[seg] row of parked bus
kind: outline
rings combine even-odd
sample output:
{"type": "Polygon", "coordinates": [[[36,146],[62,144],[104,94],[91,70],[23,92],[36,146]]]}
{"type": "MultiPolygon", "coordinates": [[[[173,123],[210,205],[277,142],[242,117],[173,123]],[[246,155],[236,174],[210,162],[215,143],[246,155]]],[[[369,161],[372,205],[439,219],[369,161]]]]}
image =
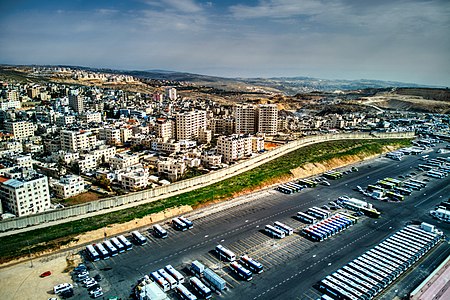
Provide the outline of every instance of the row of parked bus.
{"type": "Polygon", "coordinates": [[[172,224],[175,229],[181,231],[185,231],[193,228],[193,222],[188,219],[185,217],[180,216],[172,219],[172,224]]]}
{"type": "Polygon", "coordinates": [[[355,217],[341,213],[332,216],[313,224],[306,227],[302,230],[302,234],[307,237],[315,241],[322,241],[356,224],[357,220],[355,217]]]}
{"type": "Polygon", "coordinates": [[[410,225],[392,235],[376,246],[338,270],[320,281],[319,288],[330,295],[335,299],[364,300],[372,299],[382,291],[435,246],[442,238],[442,232],[438,232],[432,225],[422,223],[421,227],[410,225]]]}
{"type": "Polygon", "coordinates": [[[121,253],[132,249],[132,245],[129,240],[122,235],[112,238],[107,240],[102,243],[93,244],[86,247],[86,253],[88,258],[92,261],[97,261],[101,259],[108,259],[121,253]]]}
{"type": "Polygon", "coordinates": [[[285,194],[292,194],[300,191],[304,189],[306,187],[303,185],[301,185],[297,183],[292,182],[288,182],[280,185],[276,187],[276,190],[281,192],[285,194]]]}
{"type": "Polygon", "coordinates": [[[239,262],[236,259],[236,255],[230,250],[221,245],[216,245],[215,251],[220,260],[224,260],[231,263],[229,266],[231,270],[244,280],[249,281],[252,279],[252,274],[259,274],[263,272],[263,265],[259,262],[252,258],[245,255],[241,256],[239,262]]]}
{"type": "Polygon", "coordinates": [[[266,225],[265,228],[265,232],[271,236],[272,237],[281,239],[285,237],[286,236],[292,235],[294,231],[294,229],[278,221],[277,221],[272,225],[266,225]]]}

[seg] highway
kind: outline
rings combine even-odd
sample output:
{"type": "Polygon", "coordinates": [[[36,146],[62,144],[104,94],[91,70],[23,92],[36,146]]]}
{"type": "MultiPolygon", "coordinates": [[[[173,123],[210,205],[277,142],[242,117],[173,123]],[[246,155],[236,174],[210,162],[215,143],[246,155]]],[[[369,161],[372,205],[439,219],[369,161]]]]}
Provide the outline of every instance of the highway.
{"type": "MultiPolygon", "coordinates": [[[[338,180],[330,181],[331,186],[318,186],[289,196],[273,190],[265,190],[249,196],[255,199],[230,208],[194,220],[194,228],[184,232],[174,231],[169,224],[162,224],[170,232],[167,239],[154,238],[149,231],[142,232],[150,241],[144,246],[134,246],[133,250],[109,259],[89,264],[93,275],[100,273],[104,279],[101,284],[106,296],[118,296],[126,299],[139,278],[168,264],[172,265],[186,275],[190,264],[194,260],[198,260],[214,270],[226,280],[229,288],[220,295],[214,294],[215,299],[317,299],[322,294],[315,288],[318,281],[369,249],[393,232],[402,228],[409,221],[423,221],[434,224],[448,235],[450,231],[450,224],[441,223],[430,217],[429,210],[450,195],[450,176],[443,179],[431,179],[426,188],[415,192],[400,203],[382,202],[368,198],[353,190],[357,185],[364,187],[386,177],[395,177],[418,171],[414,167],[425,162],[419,160],[420,156],[407,156],[401,161],[395,161],[384,157],[358,164],[359,171],[351,173],[338,180]],[[308,240],[296,233],[281,240],[276,240],[263,233],[264,226],[278,220],[299,231],[305,224],[293,218],[297,211],[304,211],[313,206],[321,206],[343,195],[348,195],[370,202],[383,213],[379,219],[361,217],[356,225],[320,243],[308,240]],[[214,254],[213,249],[219,243],[232,250],[238,255],[247,254],[264,264],[265,270],[262,274],[254,275],[251,282],[240,281],[230,270],[225,262],[220,262],[214,254]]],[[[445,241],[413,271],[406,274],[407,280],[392,285],[380,298],[391,299],[396,295],[403,296],[427,276],[427,272],[450,254],[450,248],[445,241]]],[[[75,299],[86,299],[87,293],[83,287],[75,287],[75,299]]],[[[449,158],[449,154],[438,154],[429,151],[431,157],[442,156],[449,158]]],[[[170,293],[170,298],[177,299],[175,295],[170,293]]]]}

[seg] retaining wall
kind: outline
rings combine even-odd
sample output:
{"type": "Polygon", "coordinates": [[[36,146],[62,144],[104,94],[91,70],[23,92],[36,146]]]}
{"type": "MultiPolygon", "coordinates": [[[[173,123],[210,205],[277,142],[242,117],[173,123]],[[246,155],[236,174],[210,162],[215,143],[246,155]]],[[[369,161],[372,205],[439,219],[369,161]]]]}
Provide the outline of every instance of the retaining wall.
{"type": "MultiPolygon", "coordinates": [[[[67,222],[123,209],[155,201],[176,195],[218,182],[227,178],[237,175],[297,149],[311,144],[334,140],[355,139],[363,139],[410,138],[414,138],[414,132],[402,132],[400,133],[363,133],[331,134],[305,137],[288,143],[266,152],[226,168],[200,176],[167,185],[125,195],[108,198],[92,202],[45,212],[33,215],[16,218],[8,219],[0,221],[0,232],[11,231],[22,228],[39,225],[43,227],[49,226],[66,221],[67,222]]],[[[8,234],[14,234],[14,232],[8,232],[8,234]]]]}

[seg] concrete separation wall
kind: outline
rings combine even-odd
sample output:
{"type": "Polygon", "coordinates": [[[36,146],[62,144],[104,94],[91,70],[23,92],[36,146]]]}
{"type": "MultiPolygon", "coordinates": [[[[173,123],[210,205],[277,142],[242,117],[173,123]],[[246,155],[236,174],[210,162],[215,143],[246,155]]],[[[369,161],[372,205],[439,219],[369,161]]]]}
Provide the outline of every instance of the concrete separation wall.
{"type": "Polygon", "coordinates": [[[159,200],[187,192],[215,183],[242,173],[305,146],[326,141],[352,139],[389,139],[414,138],[414,132],[402,132],[400,133],[363,133],[331,134],[305,137],[291,142],[266,152],[224,169],[200,176],[177,182],[168,185],[133,193],[126,195],[113,197],[79,205],[64,208],[45,212],[43,213],[0,221],[0,232],[3,232],[2,236],[19,233],[15,230],[28,227],[26,230],[46,227],[62,223],[81,219],[124,209],[159,200]]]}

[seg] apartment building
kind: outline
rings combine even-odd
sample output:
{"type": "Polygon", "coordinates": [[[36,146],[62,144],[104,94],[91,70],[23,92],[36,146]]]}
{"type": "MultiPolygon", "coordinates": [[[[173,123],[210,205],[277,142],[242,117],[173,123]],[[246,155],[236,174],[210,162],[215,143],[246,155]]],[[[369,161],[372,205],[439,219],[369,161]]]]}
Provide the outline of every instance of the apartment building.
{"type": "Polygon", "coordinates": [[[6,101],[0,101],[0,110],[16,109],[21,108],[21,102],[18,100],[8,100],[6,101]]]}
{"type": "Polygon", "coordinates": [[[158,174],[161,175],[165,175],[169,180],[174,181],[178,180],[180,177],[184,175],[187,170],[187,168],[186,163],[182,160],[170,158],[166,159],[168,160],[162,160],[157,162],[157,166],[158,174]]]}
{"type": "Polygon", "coordinates": [[[135,191],[143,189],[147,187],[149,183],[149,174],[147,169],[141,167],[131,171],[124,174],[120,174],[118,178],[118,180],[122,187],[130,191],[135,191]]]}
{"type": "Polygon", "coordinates": [[[166,96],[168,99],[173,101],[177,99],[177,91],[176,89],[172,87],[173,88],[167,88],[166,91],[166,96]]]}
{"type": "Polygon", "coordinates": [[[157,119],[154,126],[155,132],[157,137],[162,139],[163,142],[165,142],[173,138],[174,138],[174,126],[175,128],[173,121],[168,119],[162,118],[158,118],[160,119],[157,119]]]}
{"type": "Polygon", "coordinates": [[[4,125],[6,132],[10,133],[13,135],[15,139],[25,139],[34,136],[35,129],[35,125],[33,123],[24,121],[5,121],[4,125]]]}
{"type": "Polygon", "coordinates": [[[69,151],[76,152],[82,150],[89,150],[95,147],[97,141],[96,137],[92,132],[80,130],[80,131],[65,130],[61,130],[60,135],[61,149],[65,151],[69,151]]]}
{"type": "Polygon", "coordinates": [[[198,111],[191,111],[180,113],[176,115],[176,136],[178,140],[197,140],[199,137],[201,127],[202,128],[206,128],[206,111],[202,111],[196,110],[198,111]]]}
{"type": "Polygon", "coordinates": [[[51,207],[48,182],[47,176],[35,173],[15,178],[9,178],[0,176],[0,198],[2,203],[6,210],[19,217],[43,212],[51,207]]]}
{"type": "Polygon", "coordinates": [[[52,183],[52,188],[58,198],[64,199],[75,196],[85,191],[84,185],[84,181],[81,176],[73,175],[66,175],[61,177],[58,182],[52,183]]]}
{"type": "Polygon", "coordinates": [[[72,93],[72,94],[69,95],[69,105],[72,110],[77,113],[82,113],[84,110],[84,96],[72,93]]]}
{"type": "Polygon", "coordinates": [[[76,120],[75,116],[69,115],[62,115],[64,116],[60,116],[56,117],[56,125],[64,127],[75,123],[76,121],[76,120]]]}
{"type": "Polygon", "coordinates": [[[88,112],[81,114],[79,117],[82,122],[89,123],[98,123],[102,122],[102,114],[99,112],[88,112]]]}
{"type": "Polygon", "coordinates": [[[126,168],[134,165],[139,163],[139,161],[140,157],[138,155],[134,154],[120,153],[121,154],[116,154],[115,156],[110,158],[109,161],[111,168],[117,170],[126,168]]]}
{"type": "Polygon", "coordinates": [[[256,110],[257,128],[257,133],[263,133],[269,135],[273,135],[277,134],[278,113],[278,109],[276,104],[266,104],[262,105],[258,105],[256,110]]]}
{"type": "Polygon", "coordinates": [[[234,134],[230,136],[222,136],[218,138],[217,145],[217,153],[221,155],[224,162],[228,163],[251,156],[253,149],[252,138],[248,136],[234,134]]]}
{"type": "Polygon", "coordinates": [[[239,104],[233,107],[233,115],[235,119],[235,134],[250,134],[255,133],[255,118],[256,110],[253,105],[239,105],[239,104]]]}
{"type": "Polygon", "coordinates": [[[119,128],[108,127],[104,127],[99,129],[98,136],[100,140],[105,140],[107,144],[114,145],[119,145],[122,143],[121,140],[121,132],[119,128]]]}

